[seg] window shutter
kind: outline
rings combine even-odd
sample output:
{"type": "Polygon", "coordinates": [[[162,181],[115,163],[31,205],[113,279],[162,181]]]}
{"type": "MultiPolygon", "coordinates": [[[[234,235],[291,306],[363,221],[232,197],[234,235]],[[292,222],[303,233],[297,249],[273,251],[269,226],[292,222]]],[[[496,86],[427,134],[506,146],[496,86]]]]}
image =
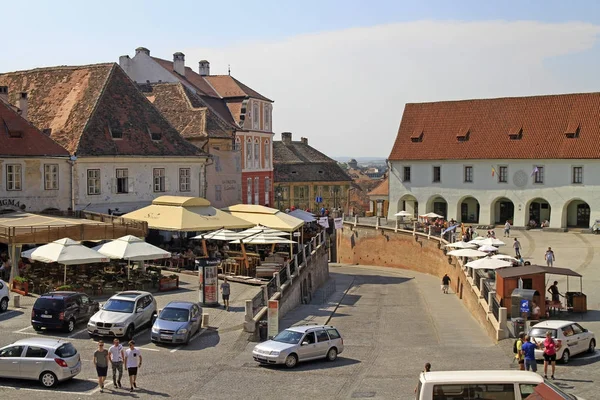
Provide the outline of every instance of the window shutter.
{"type": "Polygon", "coordinates": [[[115,178],[111,178],[111,193],[117,193],[117,179],[115,178]]]}
{"type": "Polygon", "coordinates": [[[134,191],[134,184],[133,179],[129,178],[128,179],[128,191],[129,193],[133,193],[134,191]]]}
{"type": "Polygon", "coordinates": [[[165,176],[164,179],[165,185],[164,189],[166,193],[167,192],[171,190],[171,183],[169,178],[165,176]]]}

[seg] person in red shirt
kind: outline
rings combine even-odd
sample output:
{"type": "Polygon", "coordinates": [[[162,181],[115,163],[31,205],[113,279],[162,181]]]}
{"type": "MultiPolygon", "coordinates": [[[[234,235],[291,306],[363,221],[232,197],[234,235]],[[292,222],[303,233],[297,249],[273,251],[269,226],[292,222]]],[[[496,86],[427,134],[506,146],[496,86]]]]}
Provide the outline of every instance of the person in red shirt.
{"type": "Polygon", "coordinates": [[[560,347],[560,343],[557,343],[552,337],[551,331],[546,331],[546,338],[543,343],[544,353],[544,376],[547,380],[547,374],[548,364],[551,363],[551,377],[554,381],[555,370],[556,364],[556,352],[560,347]]]}

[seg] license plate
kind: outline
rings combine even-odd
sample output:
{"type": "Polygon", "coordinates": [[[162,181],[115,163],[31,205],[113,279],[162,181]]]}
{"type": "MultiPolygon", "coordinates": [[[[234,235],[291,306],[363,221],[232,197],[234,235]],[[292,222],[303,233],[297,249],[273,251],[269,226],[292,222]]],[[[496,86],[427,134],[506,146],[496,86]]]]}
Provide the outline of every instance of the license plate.
{"type": "Polygon", "coordinates": [[[52,315],[50,315],[42,314],[41,317],[44,318],[52,318],[52,315]]]}
{"type": "Polygon", "coordinates": [[[162,334],[160,335],[161,339],[171,340],[173,339],[173,335],[168,335],[162,334]]]}
{"type": "Polygon", "coordinates": [[[256,357],[257,361],[261,362],[265,362],[266,364],[267,360],[265,358],[261,357],[256,357]]]}
{"type": "Polygon", "coordinates": [[[109,334],[109,330],[102,329],[98,329],[98,333],[101,334],[109,334]]]}
{"type": "Polygon", "coordinates": [[[80,371],[80,367],[77,367],[70,370],[70,371],[72,375],[78,374],[80,371]]]}

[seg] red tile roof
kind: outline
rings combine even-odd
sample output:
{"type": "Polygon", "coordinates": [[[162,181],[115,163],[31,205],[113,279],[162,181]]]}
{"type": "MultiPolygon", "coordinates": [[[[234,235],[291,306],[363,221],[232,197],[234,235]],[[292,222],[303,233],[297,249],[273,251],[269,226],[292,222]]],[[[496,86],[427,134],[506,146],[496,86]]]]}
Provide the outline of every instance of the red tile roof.
{"type": "Polygon", "coordinates": [[[0,156],[15,156],[20,157],[43,156],[60,156],[69,157],[68,151],[62,147],[23,118],[9,105],[0,100],[0,156]]]}
{"type": "Polygon", "coordinates": [[[0,85],[9,86],[9,101],[11,93],[15,96],[22,91],[28,92],[29,107],[27,116],[31,122],[40,129],[52,128],[51,137],[70,152],[82,156],[132,155],[147,156],[194,156],[204,154],[200,150],[180,136],[177,131],[143,95],[117,64],[110,63],[93,65],[70,67],[54,67],[0,74],[0,85]],[[112,139],[110,129],[122,131],[122,139],[112,139]],[[161,134],[161,140],[152,140],[150,132],[161,134]]]}
{"type": "Polygon", "coordinates": [[[577,159],[600,158],[600,93],[573,94],[487,99],[406,104],[397,136],[389,160],[490,159],[577,159]]]}
{"type": "Polygon", "coordinates": [[[218,92],[221,97],[226,98],[246,97],[246,96],[265,101],[274,102],[254,90],[250,88],[231,76],[227,75],[210,75],[203,78],[218,92]]]}
{"type": "Polygon", "coordinates": [[[389,194],[389,183],[388,176],[386,176],[377,186],[368,193],[369,196],[388,196],[389,194]]]}

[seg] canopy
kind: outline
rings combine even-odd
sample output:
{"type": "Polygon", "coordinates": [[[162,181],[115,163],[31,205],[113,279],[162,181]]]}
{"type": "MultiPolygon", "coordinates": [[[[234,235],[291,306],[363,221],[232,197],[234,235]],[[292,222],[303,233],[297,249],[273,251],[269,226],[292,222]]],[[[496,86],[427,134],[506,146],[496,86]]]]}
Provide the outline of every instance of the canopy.
{"type": "Polygon", "coordinates": [[[443,218],[443,216],[435,213],[433,212],[431,212],[426,214],[420,215],[419,216],[419,217],[424,218],[443,218]]]}
{"type": "Polygon", "coordinates": [[[242,238],[247,237],[252,235],[261,234],[271,236],[287,236],[289,233],[258,225],[252,228],[247,229],[238,233],[242,238]]]}
{"type": "Polygon", "coordinates": [[[493,252],[498,251],[498,248],[491,245],[483,245],[479,247],[478,250],[484,252],[493,252]]]}
{"type": "Polygon", "coordinates": [[[307,223],[314,222],[317,220],[313,214],[303,210],[299,209],[296,209],[292,211],[287,214],[289,215],[302,220],[307,223]]]}
{"type": "Polygon", "coordinates": [[[507,261],[502,260],[488,257],[487,257],[476,260],[464,264],[468,267],[475,269],[496,269],[501,268],[508,267],[512,266],[512,263],[507,261]]]}
{"type": "Polygon", "coordinates": [[[500,259],[513,262],[518,262],[519,260],[514,257],[504,254],[495,254],[497,255],[492,255],[491,258],[500,259]]]}
{"type": "Polygon", "coordinates": [[[395,214],[394,215],[394,216],[399,217],[409,217],[413,216],[413,214],[407,211],[401,211],[395,214]]]}
{"type": "Polygon", "coordinates": [[[214,232],[204,233],[191,238],[191,239],[214,240],[228,241],[243,237],[243,235],[239,232],[235,232],[230,230],[224,229],[220,229],[214,232]]]}
{"type": "Polygon", "coordinates": [[[167,258],[171,257],[171,253],[148,243],[141,239],[131,235],[128,235],[109,242],[93,248],[93,249],[110,258],[117,259],[123,259],[133,261],[153,260],[167,258]]]}
{"type": "Polygon", "coordinates": [[[451,248],[471,249],[473,249],[477,248],[477,245],[470,243],[468,243],[463,241],[459,241],[457,242],[448,244],[444,247],[451,248]]]}
{"type": "Polygon", "coordinates": [[[504,278],[518,277],[523,275],[527,275],[539,273],[544,273],[558,275],[573,276],[578,277],[582,277],[582,275],[570,269],[566,268],[549,267],[536,265],[529,265],[525,266],[522,266],[511,268],[498,273],[504,278]]]}
{"type": "Polygon", "coordinates": [[[229,242],[232,243],[257,244],[284,244],[288,243],[295,244],[296,242],[288,239],[272,235],[258,234],[243,239],[239,239],[229,242]]]}
{"type": "Polygon", "coordinates": [[[486,238],[482,240],[478,240],[477,243],[479,246],[488,245],[497,247],[502,246],[506,245],[505,244],[504,242],[498,239],[494,238],[486,238]]]}
{"type": "Polygon", "coordinates": [[[303,220],[290,215],[275,209],[259,205],[252,205],[240,204],[221,209],[224,211],[234,216],[251,222],[251,225],[259,225],[287,232],[292,232],[298,229],[304,224],[303,220]]]}
{"type": "Polygon", "coordinates": [[[212,231],[223,228],[232,229],[241,229],[250,227],[255,224],[244,220],[215,208],[211,206],[209,201],[205,199],[197,197],[165,196],[161,196],[153,200],[151,205],[129,213],[124,215],[123,218],[133,220],[146,221],[149,227],[153,229],[172,231],[212,231]]]}
{"type": "Polygon", "coordinates": [[[448,252],[447,255],[449,255],[459,257],[482,257],[487,256],[487,253],[480,251],[472,249],[456,249],[458,250],[453,250],[448,252]]]}

